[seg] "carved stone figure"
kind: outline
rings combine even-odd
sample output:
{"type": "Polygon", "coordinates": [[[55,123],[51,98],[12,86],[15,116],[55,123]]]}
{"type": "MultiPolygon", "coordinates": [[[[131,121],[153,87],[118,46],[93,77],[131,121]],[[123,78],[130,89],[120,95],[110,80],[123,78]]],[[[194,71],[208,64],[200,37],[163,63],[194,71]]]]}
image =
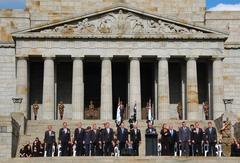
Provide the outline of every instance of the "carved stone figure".
{"type": "Polygon", "coordinates": [[[182,104],[180,101],[177,106],[177,111],[179,119],[180,120],[184,119],[183,118],[183,109],[182,104]]]}
{"type": "Polygon", "coordinates": [[[86,109],[85,115],[87,119],[98,119],[99,118],[98,115],[98,111],[95,107],[92,100],[90,100],[90,103],[87,110],[86,109]]]}
{"type": "Polygon", "coordinates": [[[34,103],[32,106],[33,111],[34,115],[34,120],[37,120],[37,118],[39,107],[38,102],[36,99],[34,103]]]}
{"type": "Polygon", "coordinates": [[[58,107],[60,116],[60,120],[64,119],[63,118],[64,112],[64,107],[65,107],[62,100],[61,102],[60,100],[58,107]]]}

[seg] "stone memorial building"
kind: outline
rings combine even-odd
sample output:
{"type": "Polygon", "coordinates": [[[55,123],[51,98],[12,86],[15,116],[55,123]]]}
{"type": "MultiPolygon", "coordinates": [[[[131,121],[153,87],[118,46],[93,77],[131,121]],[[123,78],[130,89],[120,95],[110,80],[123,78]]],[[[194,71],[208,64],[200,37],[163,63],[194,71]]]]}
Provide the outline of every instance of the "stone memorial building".
{"type": "Polygon", "coordinates": [[[24,10],[11,9],[0,10],[0,116],[7,116],[17,112],[22,112],[27,120],[35,119],[31,107],[37,99],[39,105],[38,120],[59,120],[58,105],[61,100],[65,104],[64,118],[68,120],[82,120],[87,119],[86,112],[91,100],[98,112],[97,119],[104,120],[111,120],[116,118],[116,113],[119,97],[124,104],[126,117],[129,118],[133,113],[134,104],[137,103],[137,120],[146,119],[146,104],[151,99],[153,116],[158,120],[178,120],[177,105],[182,104],[183,119],[190,120],[205,120],[203,103],[208,102],[209,106],[209,119],[215,119],[221,116],[225,111],[223,99],[234,99],[230,110],[240,117],[240,12],[226,12],[206,11],[206,0],[56,0],[26,0],[26,6],[24,10]],[[21,103],[16,103],[18,98],[22,98],[21,103]]]}

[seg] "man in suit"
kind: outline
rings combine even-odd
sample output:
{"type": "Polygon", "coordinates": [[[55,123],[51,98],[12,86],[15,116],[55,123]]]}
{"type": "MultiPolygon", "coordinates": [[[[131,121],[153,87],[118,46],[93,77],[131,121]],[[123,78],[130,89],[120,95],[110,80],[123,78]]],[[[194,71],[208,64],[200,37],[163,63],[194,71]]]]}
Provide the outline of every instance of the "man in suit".
{"type": "Polygon", "coordinates": [[[100,137],[100,131],[101,130],[97,129],[97,125],[94,123],[92,126],[92,130],[90,131],[91,137],[92,146],[91,147],[91,155],[96,156],[100,156],[100,146],[99,141],[101,140],[100,137]]]}
{"type": "Polygon", "coordinates": [[[170,155],[173,156],[174,156],[175,145],[177,145],[178,139],[177,131],[173,129],[173,125],[169,125],[169,130],[170,134],[169,139],[169,145],[170,155]]]}
{"type": "Polygon", "coordinates": [[[137,128],[137,124],[135,124],[137,123],[133,124],[133,128],[130,132],[130,141],[132,144],[133,150],[135,155],[138,156],[139,156],[139,146],[141,143],[141,133],[139,129],[137,128]]]}
{"type": "Polygon", "coordinates": [[[44,140],[45,146],[47,153],[47,157],[51,157],[52,155],[52,148],[54,144],[56,141],[56,136],[54,131],[52,131],[52,125],[48,125],[48,129],[49,130],[45,131],[44,140]]]}
{"type": "Polygon", "coordinates": [[[102,142],[104,145],[104,155],[106,156],[110,156],[112,151],[112,143],[114,132],[113,134],[113,130],[114,129],[110,128],[110,124],[111,123],[107,122],[105,123],[105,127],[102,132],[102,142]]]}
{"type": "Polygon", "coordinates": [[[195,123],[195,127],[192,131],[191,137],[191,141],[193,146],[193,155],[196,156],[201,156],[202,154],[202,150],[201,146],[202,148],[203,138],[203,130],[199,127],[199,123],[197,122],[195,123]]]}
{"type": "Polygon", "coordinates": [[[85,156],[89,156],[90,155],[90,151],[92,143],[91,139],[92,141],[90,130],[91,132],[91,128],[92,127],[88,126],[85,131],[84,138],[84,142],[85,152],[85,156]]]}
{"type": "Polygon", "coordinates": [[[59,142],[61,145],[61,156],[68,156],[68,147],[71,140],[70,134],[70,130],[71,129],[67,128],[67,122],[63,122],[63,129],[62,127],[59,131],[59,142]]]}
{"type": "Polygon", "coordinates": [[[76,145],[76,156],[82,156],[84,153],[84,137],[85,131],[82,127],[82,123],[80,121],[78,124],[77,122],[77,127],[74,132],[74,142],[76,145]]]}
{"type": "Polygon", "coordinates": [[[191,138],[191,133],[189,127],[187,127],[185,122],[182,122],[182,127],[179,128],[179,143],[181,144],[182,150],[182,155],[185,156],[189,156],[189,146],[191,138]]]}
{"type": "Polygon", "coordinates": [[[217,142],[217,134],[216,127],[215,129],[212,125],[212,122],[208,122],[208,127],[205,131],[205,141],[208,145],[209,143],[209,150],[208,155],[211,156],[215,156],[216,154],[215,146],[217,142]]]}
{"type": "Polygon", "coordinates": [[[148,123],[148,128],[146,130],[146,134],[157,134],[156,130],[153,126],[151,122],[148,123]]]}
{"type": "Polygon", "coordinates": [[[121,155],[122,155],[124,148],[125,150],[126,144],[128,141],[128,130],[125,128],[124,123],[123,121],[120,125],[120,127],[118,127],[117,132],[117,138],[119,146],[120,154],[121,155]]]}

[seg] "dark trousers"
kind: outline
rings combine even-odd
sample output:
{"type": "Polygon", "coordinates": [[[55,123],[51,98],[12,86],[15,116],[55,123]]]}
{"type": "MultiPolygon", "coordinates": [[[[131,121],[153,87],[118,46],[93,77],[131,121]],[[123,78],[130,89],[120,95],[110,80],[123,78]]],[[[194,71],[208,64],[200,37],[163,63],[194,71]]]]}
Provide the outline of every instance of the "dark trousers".
{"type": "Polygon", "coordinates": [[[168,156],[170,152],[169,151],[169,143],[166,141],[165,141],[161,143],[162,147],[162,156],[168,156]]]}
{"type": "Polygon", "coordinates": [[[80,156],[84,155],[84,151],[83,144],[82,142],[77,142],[76,149],[76,156],[80,156]]]}
{"type": "Polygon", "coordinates": [[[126,144],[125,142],[120,142],[119,145],[120,154],[121,156],[124,150],[125,150],[126,144]]]}
{"type": "Polygon", "coordinates": [[[107,156],[111,156],[112,150],[112,146],[111,142],[106,142],[104,146],[104,155],[107,156]]]}
{"type": "Polygon", "coordinates": [[[174,149],[175,151],[175,143],[170,143],[169,146],[169,154],[170,156],[174,156],[174,151],[175,153],[174,149]]]}
{"type": "Polygon", "coordinates": [[[91,155],[94,156],[100,156],[101,155],[100,152],[99,144],[97,143],[93,143],[91,146],[91,155]]]}
{"type": "Polygon", "coordinates": [[[208,156],[216,156],[216,148],[215,147],[216,143],[209,143],[209,149],[208,156]]]}
{"type": "Polygon", "coordinates": [[[194,156],[202,156],[202,148],[201,143],[202,142],[193,144],[194,156]]]}
{"type": "Polygon", "coordinates": [[[183,141],[182,143],[181,141],[182,152],[182,156],[189,156],[189,151],[190,153],[189,148],[189,142],[187,141],[183,141]]]}
{"type": "Polygon", "coordinates": [[[85,151],[85,156],[89,156],[90,154],[90,146],[92,145],[88,144],[85,144],[84,148],[85,146],[85,150],[84,153],[85,151]]]}
{"type": "Polygon", "coordinates": [[[46,144],[46,148],[47,154],[46,153],[47,157],[51,157],[52,155],[52,146],[54,145],[50,144],[46,144]]]}
{"type": "Polygon", "coordinates": [[[139,156],[139,143],[136,143],[136,142],[132,144],[133,149],[134,153],[135,156],[139,156]]]}
{"type": "Polygon", "coordinates": [[[64,142],[65,143],[61,143],[61,156],[68,156],[69,155],[68,150],[68,143],[64,142]]]}

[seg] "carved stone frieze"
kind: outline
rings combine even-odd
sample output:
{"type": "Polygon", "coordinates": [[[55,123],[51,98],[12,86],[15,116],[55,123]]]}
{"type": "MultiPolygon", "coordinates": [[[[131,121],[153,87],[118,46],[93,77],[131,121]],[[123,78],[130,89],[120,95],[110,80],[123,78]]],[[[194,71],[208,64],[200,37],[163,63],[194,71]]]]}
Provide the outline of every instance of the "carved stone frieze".
{"type": "Polygon", "coordinates": [[[179,25],[178,24],[159,19],[143,15],[128,11],[123,10],[119,10],[113,11],[100,15],[94,16],[95,17],[84,18],[74,22],[63,24],[65,25],[55,26],[54,28],[44,29],[39,32],[44,33],[65,34],[82,35],[86,34],[87,35],[91,34],[96,35],[101,35],[105,34],[114,35],[149,35],[159,34],[157,35],[164,34],[186,34],[203,33],[203,31],[188,27],[179,25]]]}

